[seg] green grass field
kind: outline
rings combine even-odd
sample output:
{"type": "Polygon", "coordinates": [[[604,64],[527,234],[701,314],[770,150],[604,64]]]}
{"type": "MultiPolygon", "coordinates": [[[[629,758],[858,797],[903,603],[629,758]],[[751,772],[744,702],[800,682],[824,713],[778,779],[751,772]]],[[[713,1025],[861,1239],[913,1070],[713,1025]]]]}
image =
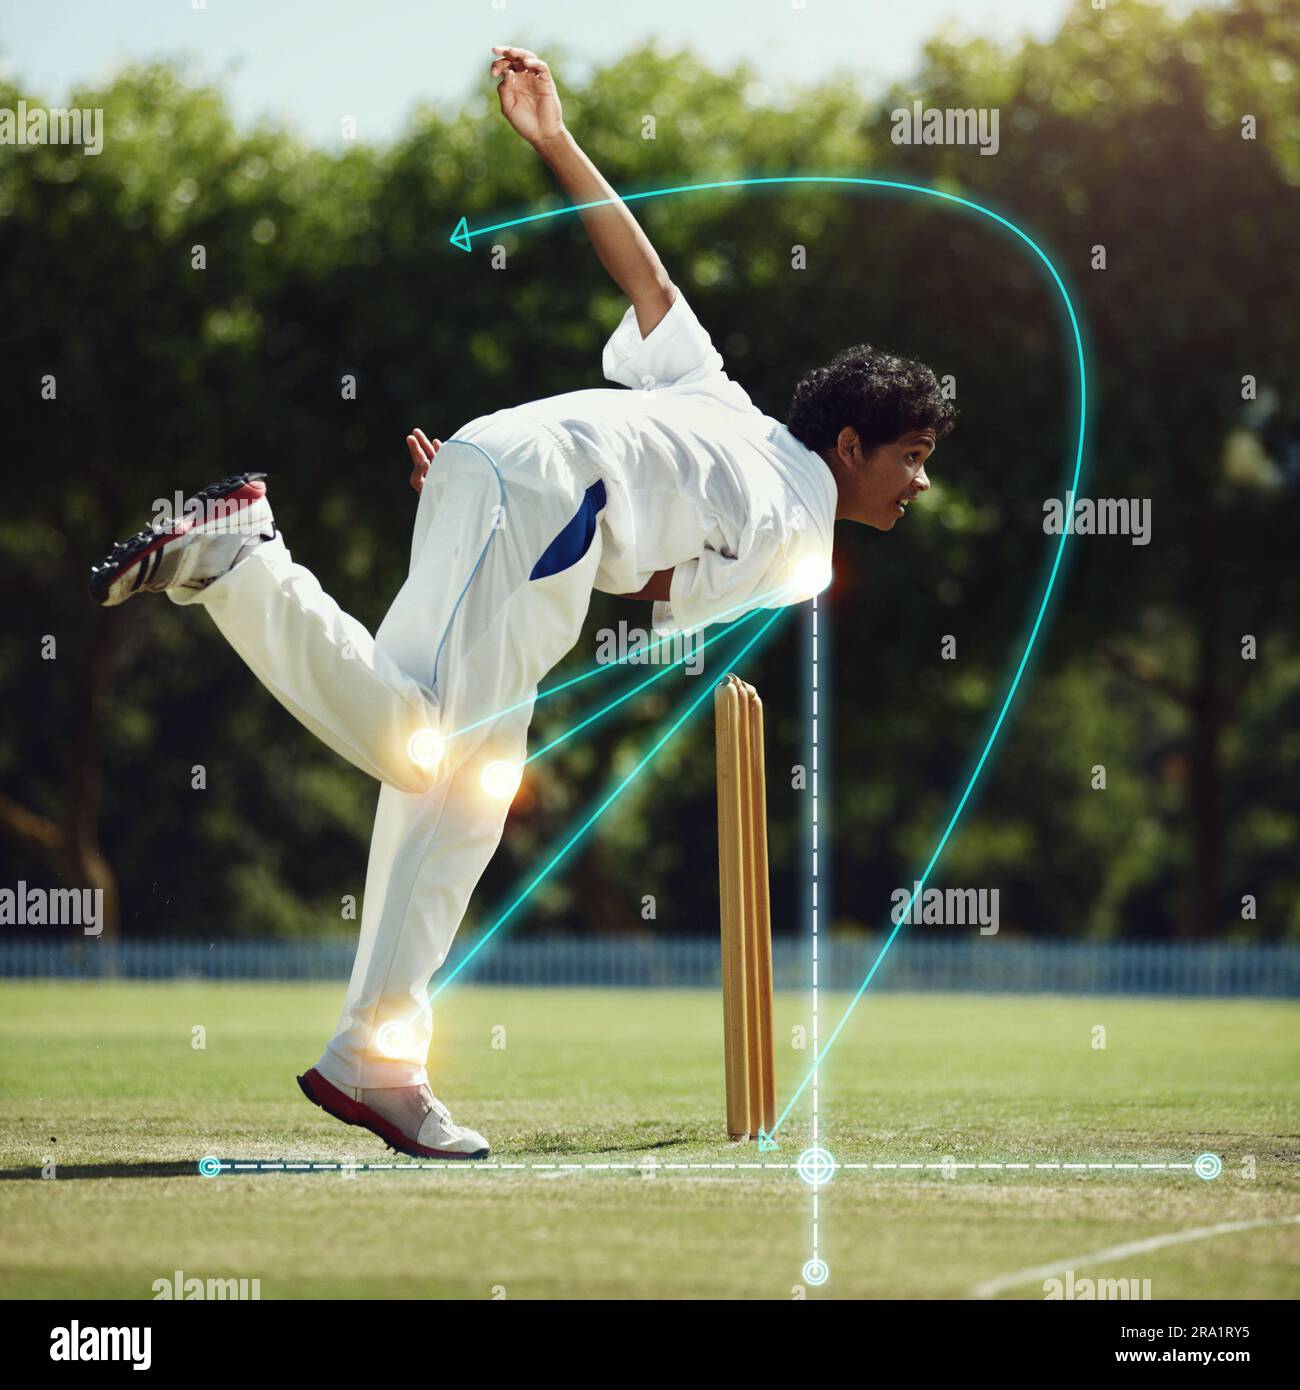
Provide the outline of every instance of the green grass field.
{"type": "MultiPolygon", "coordinates": [[[[187,1276],[259,1278],[262,1297],[792,1298],[810,1253],[812,1193],[791,1167],[812,1134],[806,1095],[762,1167],[753,1146],[729,1145],[722,1131],[720,1001],[714,993],[459,989],[441,1001],[431,1067],[436,1092],[493,1142],[496,1167],[466,1164],[438,1171],[196,1176],[197,1158],[393,1161],[377,1139],[334,1122],[301,1098],[293,1074],[314,1062],[336,1016],[341,987],[243,984],[75,985],[11,982],[0,985],[0,1231],[0,1295],[151,1298],[153,1281],[181,1269],[187,1276]],[[540,1165],[635,1164],[635,1170],[540,1165]],[[206,1048],[191,1046],[195,1027],[206,1029],[206,1048]],[[57,1178],[38,1180],[52,1156],[57,1178]]],[[[1183,1171],[840,1170],[820,1192],[820,1252],[832,1273],[809,1297],[969,1297],[985,1281],[1147,1237],[1222,1223],[1299,1215],[1300,1007],[1274,1002],[880,995],[866,999],[821,1071],[820,1139],[839,1162],[1187,1162],[1206,1150],[1223,1155],[1224,1173],[1212,1182],[1183,1171]],[[1106,1049],[1093,1048],[1095,1026],[1106,1028],[1106,1049]]],[[[1150,1279],[1154,1298],[1300,1296],[1300,1225],[1272,1224],[1077,1268],[1077,1277],[1150,1279]]],[[[777,1004],[781,1104],[809,1065],[791,1030],[807,1021],[807,1000],[789,994],[777,1004]]],[[[998,1295],[1042,1299],[1042,1276],[998,1295]]],[[[822,998],[824,1037],[846,1000],[822,998]]]]}

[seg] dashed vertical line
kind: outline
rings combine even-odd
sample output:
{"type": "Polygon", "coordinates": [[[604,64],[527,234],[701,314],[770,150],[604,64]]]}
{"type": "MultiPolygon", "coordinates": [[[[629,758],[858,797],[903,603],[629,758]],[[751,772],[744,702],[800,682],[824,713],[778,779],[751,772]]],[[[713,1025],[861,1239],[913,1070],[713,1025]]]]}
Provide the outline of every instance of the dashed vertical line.
{"type": "MultiPolygon", "coordinates": [[[[819,915],[820,911],[819,876],[819,666],[820,614],[818,597],[814,595],[811,607],[811,757],[812,765],[811,788],[811,970],[812,1009],[811,1028],[812,1052],[812,1146],[817,1147],[820,1133],[819,1092],[819,915]]],[[[812,1195],[812,1260],[819,1259],[820,1208],[819,1195],[814,1187],[812,1195]]]]}
{"type": "Polygon", "coordinates": [[[815,1146],[819,1138],[819,1087],[818,1062],[819,1038],[819,833],[820,829],[819,802],[819,600],[814,596],[812,603],[811,679],[812,685],[811,718],[812,766],[812,860],[811,864],[812,886],[811,938],[812,944],[812,1041],[813,1063],[812,1107],[812,1141],[815,1146]]]}

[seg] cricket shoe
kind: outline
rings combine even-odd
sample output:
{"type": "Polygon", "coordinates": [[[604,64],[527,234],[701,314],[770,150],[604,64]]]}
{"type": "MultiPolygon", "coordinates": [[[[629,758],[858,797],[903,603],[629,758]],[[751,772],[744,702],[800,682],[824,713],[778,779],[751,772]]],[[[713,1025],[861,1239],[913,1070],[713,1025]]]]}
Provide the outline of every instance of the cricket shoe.
{"type": "Polygon", "coordinates": [[[119,604],[138,593],[202,589],[226,573],[262,541],[272,539],[276,531],[262,472],[235,474],[187,498],[180,517],[146,527],[130,539],[116,543],[107,558],[91,568],[89,588],[94,600],[105,607],[119,604]]]}
{"type": "Polygon", "coordinates": [[[296,1080],[308,1100],[345,1124],[362,1127],[380,1137],[392,1150],[416,1158],[455,1160],[475,1160],[488,1158],[488,1141],[474,1130],[455,1125],[447,1109],[432,1095],[427,1086],[369,1089],[335,1087],[313,1067],[296,1080]]]}

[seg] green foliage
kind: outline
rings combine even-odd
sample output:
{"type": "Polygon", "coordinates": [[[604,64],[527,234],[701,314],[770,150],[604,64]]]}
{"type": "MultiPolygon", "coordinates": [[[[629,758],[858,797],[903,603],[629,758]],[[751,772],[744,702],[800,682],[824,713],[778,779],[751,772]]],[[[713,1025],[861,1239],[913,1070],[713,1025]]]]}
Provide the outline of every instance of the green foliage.
{"type": "MultiPolygon", "coordinates": [[[[346,932],[339,899],[360,894],[375,788],[294,726],[197,615],[145,600],[106,617],[83,597],[86,565],[166,498],[241,467],[266,468],[288,542],[346,607],[373,628],[402,580],[413,511],[401,438],[414,423],[444,437],[475,414],[599,381],[599,347],[623,310],[574,219],[500,235],[509,269],[449,247],[450,228],[560,203],[542,165],[482,101],[451,117],[420,109],[394,145],[328,156],[274,129],[236,130],[219,94],[151,65],[74,98],[107,110],[105,151],[93,159],[50,146],[8,150],[0,168],[0,364],[11,486],[3,513],[0,777],[12,804],[65,828],[90,804],[131,932],[346,932]],[[40,399],[43,374],[57,376],[58,401],[40,399]]],[[[1000,887],[1008,930],[1123,935],[1300,932],[1296,718],[1300,671],[1293,622],[1300,588],[1292,556],[1300,478],[1300,263],[1293,251],[1300,200],[1300,32],[1294,3],[1245,0],[1176,19],[1149,5],[1073,10],[1058,38],[1013,48],[936,38],[915,83],[871,107],[838,82],[778,104],[752,71],[716,72],[691,55],[635,51],[566,94],[568,121],[615,185],[624,191],[749,174],[877,173],[959,189],[1026,227],[1059,266],[1089,337],[1092,495],[1152,498],[1153,544],[1101,537],[1073,541],[1059,601],[1003,746],[942,867],[941,880],[1000,887]],[[933,106],[1000,107],[1001,152],[890,144],[889,110],[916,97],[933,106]],[[1258,378],[1260,402],[1242,405],[1244,374],[1258,378]],[[1240,921],[1242,895],[1258,897],[1258,922],[1240,921]],[[1253,663],[1240,659],[1242,633],[1261,641],[1253,663]],[[1096,763],[1108,766],[1107,791],[1089,787],[1096,763]],[[1258,117],[1258,140],[1240,138],[1244,114],[1258,117]]],[[[1017,654],[1047,553],[1040,504],[1069,478],[1076,404],[1065,318],[1047,275],[1015,239],[972,215],[882,193],[811,188],[690,195],[636,205],[664,260],[757,403],[779,416],[800,372],[864,338],[919,356],[958,382],[959,427],[933,461],[934,492],[892,536],[842,533],[826,624],[834,913],[872,929],[930,854],[1017,654]],[[943,635],[958,637],[958,661],[939,660],[943,635]]],[[[704,718],[668,749],[516,926],[700,932],[714,921],[711,731],[704,718]]],[[[533,768],[474,911],[487,916],[698,687],[677,675],[533,768]]],[[[802,759],[800,622],[791,618],[748,668],[768,704],[777,929],[799,925],[803,802],[787,771],[802,759]]],[[[62,872],[7,817],[0,878],[46,880],[62,872]]],[[[555,679],[590,664],[596,628],[649,620],[646,608],[596,596],[586,637],[555,679]]],[[[550,739],[624,676],[539,707],[534,739],[550,739]]]]}

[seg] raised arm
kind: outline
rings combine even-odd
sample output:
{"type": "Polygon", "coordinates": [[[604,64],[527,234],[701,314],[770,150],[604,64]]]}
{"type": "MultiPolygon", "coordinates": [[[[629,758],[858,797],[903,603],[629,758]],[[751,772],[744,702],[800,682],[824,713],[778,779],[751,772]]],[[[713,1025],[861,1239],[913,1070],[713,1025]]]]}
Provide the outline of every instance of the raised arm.
{"type": "Polygon", "coordinates": [[[495,47],[491,74],[502,79],[498,87],[502,112],[516,131],[534,147],[551,169],[573,204],[612,200],[603,206],[585,209],[579,214],[601,263],[633,305],[641,337],[646,337],[666,314],[678,294],[658,256],[636,219],[566,129],[556,88],[548,65],[529,50],[511,47],[495,47]]]}

